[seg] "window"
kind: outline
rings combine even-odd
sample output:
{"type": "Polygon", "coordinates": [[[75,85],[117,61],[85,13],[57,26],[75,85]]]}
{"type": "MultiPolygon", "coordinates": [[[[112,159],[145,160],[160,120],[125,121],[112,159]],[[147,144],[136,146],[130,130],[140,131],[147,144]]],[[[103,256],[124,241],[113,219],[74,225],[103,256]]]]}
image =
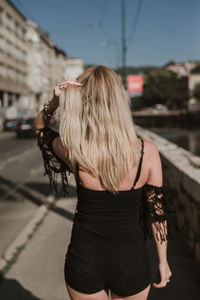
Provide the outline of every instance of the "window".
{"type": "Polygon", "coordinates": [[[5,77],[5,66],[1,64],[0,65],[0,75],[1,77],[5,77]]]}
{"type": "Polygon", "coordinates": [[[22,38],[23,34],[23,33],[22,29],[20,25],[18,25],[17,29],[16,27],[16,32],[18,36],[22,38]]]}

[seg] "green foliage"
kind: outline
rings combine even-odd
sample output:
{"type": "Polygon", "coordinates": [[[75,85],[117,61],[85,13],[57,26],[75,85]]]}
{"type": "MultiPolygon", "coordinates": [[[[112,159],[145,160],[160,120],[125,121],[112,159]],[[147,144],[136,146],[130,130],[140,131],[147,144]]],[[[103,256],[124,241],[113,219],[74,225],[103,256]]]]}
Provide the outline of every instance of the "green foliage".
{"type": "Polygon", "coordinates": [[[163,68],[167,68],[165,67],[169,66],[177,64],[172,60],[170,60],[170,61],[166,63],[163,67],[163,68]]]}
{"type": "Polygon", "coordinates": [[[196,83],[198,84],[195,84],[192,94],[192,96],[198,100],[200,100],[200,83],[196,83]]]}
{"type": "Polygon", "coordinates": [[[178,77],[176,73],[167,70],[161,69],[152,71],[146,76],[144,86],[144,90],[143,94],[142,99],[145,105],[150,106],[160,103],[168,106],[169,109],[176,108],[180,109],[185,108],[187,103],[188,97],[188,86],[187,77],[178,77]]]}
{"type": "Polygon", "coordinates": [[[191,73],[193,74],[197,73],[195,74],[199,74],[200,72],[200,63],[199,63],[192,69],[191,73]]]}

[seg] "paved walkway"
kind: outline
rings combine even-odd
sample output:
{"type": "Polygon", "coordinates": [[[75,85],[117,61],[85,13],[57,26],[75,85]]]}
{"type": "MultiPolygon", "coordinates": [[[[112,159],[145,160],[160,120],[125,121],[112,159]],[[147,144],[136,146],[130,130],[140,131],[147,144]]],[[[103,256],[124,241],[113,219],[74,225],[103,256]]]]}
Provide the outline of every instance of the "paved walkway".
{"type": "Polygon", "coordinates": [[[48,215],[43,223],[20,255],[17,261],[8,272],[5,279],[0,286],[0,299],[3,300],[41,299],[46,300],[68,300],[67,293],[64,281],[64,270],[63,268],[66,249],[69,242],[69,238],[72,224],[73,210],[74,212],[75,198],[73,199],[62,199],[58,200],[57,205],[53,211],[49,211],[48,215]]]}
{"type": "MultiPolygon", "coordinates": [[[[61,300],[70,300],[65,286],[64,279],[64,260],[66,251],[69,241],[72,225],[72,219],[76,204],[75,191],[72,187],[73,197],[58,200],[56,206],[48,214],[44,222],[39,228],[20,255],[17,261],[8,272],[0,285],[0,299],[3,300],[61,300]]],[[[185,242],[181,232],[177,232],[173,239],[168,243],[168,260],[173,274],[171,278],[171,282],[165,288],[159,289],[155,289],[152,285],[148,300],[200,300],[200,265],[196,263],[185,242]]],[[[155,247],[153,241],[148,241],[147,245],[152,265],[152,282],[154,282],[156,271],[157,256],[155,247]]]]}

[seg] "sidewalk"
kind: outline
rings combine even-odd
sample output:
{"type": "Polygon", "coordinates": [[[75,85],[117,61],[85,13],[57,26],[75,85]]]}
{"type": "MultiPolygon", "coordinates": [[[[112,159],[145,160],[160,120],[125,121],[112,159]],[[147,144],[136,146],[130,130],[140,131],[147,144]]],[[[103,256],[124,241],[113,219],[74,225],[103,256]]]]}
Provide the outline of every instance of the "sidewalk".
{"type": "Polygon", "coordinates": [[[0,286],[0,300],[7,300],[38,299],[49,300],[69,300],[64,280],[64,261],[65,255],[69,241],[72,223],[73,213],[75,209],[76,198],[65,198],[59,200],[54,208],[48,212],[48,214],[43,224],[39,227],[37,231],[26,247],[20,255],[17,262],[13,265],[6,275],[0,286]]]}
{"type": "MultiPolygon", "coordinates": [[[[57,201],[55,206],[50,210],[44,222],[39,228],[20,255],[16,263],[11,268],[6,275],[0,286],[0,299],[3,300],[62,300],[70,300],[65,286],[64,277],[64,260],[71,232],[73,215],[75,210],[76,198],[74,187],[70,187],[70,191],[71,197],[62,198],[57,201]]],[[[177,232],[171,241],[169,241],[168,250],[168,261],[173,274],[170,282],[165,288],[159,289],[151,288],[148,300],[200,300],[200,268],[191,254],[186,243],[182,232],[177,232]]],[[[147,245],[152,267],[152,281],[153,283],[157,272],[156,266],[157,260],[156,249],[153,241],[148,241],[147,245]]]]}

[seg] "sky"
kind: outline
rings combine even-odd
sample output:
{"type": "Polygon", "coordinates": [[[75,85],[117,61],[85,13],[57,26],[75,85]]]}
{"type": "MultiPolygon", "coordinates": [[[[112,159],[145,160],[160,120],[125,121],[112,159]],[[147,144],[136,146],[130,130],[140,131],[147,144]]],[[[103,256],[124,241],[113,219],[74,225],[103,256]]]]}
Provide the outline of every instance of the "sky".
{"type": "MultiPolygon", "coordinates": [[[[50,37],[57,46],[65,51],[69,57],[77,57],[83,59],[86,64],[102,64],[112,68],[121,67],[121,0],[12,0],[12,2],[26,17],[35,21],[39,24],[43,31],[48,32],[50,37]]],[[[126,6],[126,29],[127,53],[126,64],[129,66],[161,66],[170,61],[180,62],[196,60],[200,60],[200,38],[199,34],[200,24],[200,1],[196,0],[125,0],[126,6]],[[140,9],[137,8],[140,2],[140,9]],[[135,11],[139,11],[138,15],[135,11]]]]}

